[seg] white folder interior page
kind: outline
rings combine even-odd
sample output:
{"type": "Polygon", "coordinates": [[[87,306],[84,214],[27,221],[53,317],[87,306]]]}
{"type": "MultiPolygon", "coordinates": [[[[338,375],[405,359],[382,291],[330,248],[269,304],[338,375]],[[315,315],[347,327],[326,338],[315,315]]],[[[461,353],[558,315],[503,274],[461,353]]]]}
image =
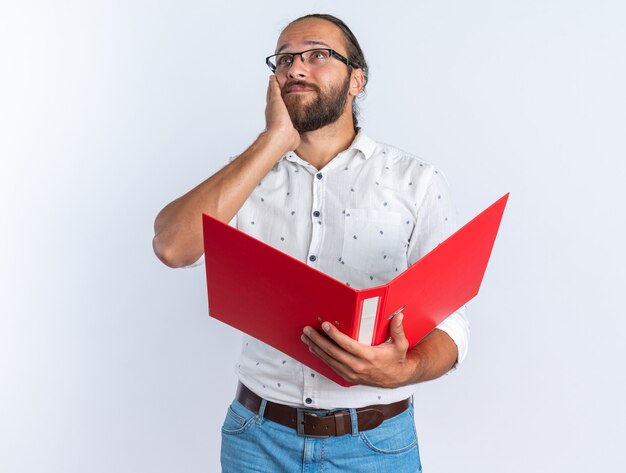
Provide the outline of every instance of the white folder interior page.
{"type": "Polygon", "coordinates": [[[358,339],[359,342],[364,344],[371,345],[373,339],[375,322],[379,300],[379,296],[370,298],[364,300],[362,305],[360,325],[358,339]]]}

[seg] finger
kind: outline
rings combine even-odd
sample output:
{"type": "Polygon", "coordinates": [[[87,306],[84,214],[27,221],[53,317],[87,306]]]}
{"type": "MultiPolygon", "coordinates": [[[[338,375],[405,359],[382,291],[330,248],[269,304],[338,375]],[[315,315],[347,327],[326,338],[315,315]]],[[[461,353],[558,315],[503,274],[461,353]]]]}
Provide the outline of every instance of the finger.
{"type": "Polygon", "coordinates": [[[331,359],[335,363],[339,363],[339,361],[335,359],[332,355],[328,353],[317,344],[310,338],[305,335],[301,335],[301,339],[309,348],[311,352],[330,361],[331,359]]]}
{"type": "MultiPolygon", "coordinates": [[[[332,340],[324,336],[310,327],[305,327],[305,337],[307,337],[309,341],[313,343],[321,350],[341,363],[348,365],[350,365],[358,361],[356,357],[339,346],[332,340]]],[[[311,346],[310,342],[308,346],[311,346]]]]}
{"type": "Polygon", "coordinates": [[[276,94],[280,95],[281,91],[280,90],[280,86],[277,79],[275,75],[270,75],[269,78],[267,93],[267,99],[268,101],[276,94]]]}
{"type": "Polygon", "coordinates": [[[270,79],[270,86],[271,94],[276,94],[277,96],[281,96],[281,92],[280,85],[276,76],[271,76],[270,79]]]}
{"type": "Polygon", "coordinates": [[[271,75],[268,81],[268,84],[266,92],[266,102],[270,102],[269,101],[271,86],[271,75]]]}
{"type": "Polygon", "coordinates": [[[338,345],[346,351],[360,357],[364,353],[366,346],[361,344],[357,341],[346,335],[339,330],[330,323],[329,322],[325,322],[321,325],[327,335],[338,345]]]}
{"type": "Polygon", "coordinates": [[[309,347],[309,351],[315,355],[323,361],[337,373],[345,379],[348,379],[348,377],[353,371],[350,366],[336,359],[328,353],[326,352],[311,340],[303,334],[302,338],[309,347]]]}

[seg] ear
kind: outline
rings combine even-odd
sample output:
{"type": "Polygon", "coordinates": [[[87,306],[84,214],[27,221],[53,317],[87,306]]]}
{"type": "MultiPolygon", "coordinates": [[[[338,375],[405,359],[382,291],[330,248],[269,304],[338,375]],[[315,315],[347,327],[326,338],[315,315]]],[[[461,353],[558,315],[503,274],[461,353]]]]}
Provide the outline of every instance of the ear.
{"type": "Polygon", "coordinates": [[[351,74],[350,81],[349,95],[355,97],[359,95],[363,89],[365,80],[362,69],[358,68],[354,68],[351,74]]]}

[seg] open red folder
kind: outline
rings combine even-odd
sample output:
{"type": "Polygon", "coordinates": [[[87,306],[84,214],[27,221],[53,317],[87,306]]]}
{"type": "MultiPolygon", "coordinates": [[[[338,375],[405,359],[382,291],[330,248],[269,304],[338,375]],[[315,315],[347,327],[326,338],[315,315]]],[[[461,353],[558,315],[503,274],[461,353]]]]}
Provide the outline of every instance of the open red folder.
{"type": "Polygon", "coordinates": [[[272,346],[343,386],[351,385],[312,353],[300,339],[304,326],[308,325],[321,330],[321,321],[329,321],[344,333],[364,344],[375,345],[386,342],[390,320],[401,311],[404,315],[403,325],[410,346],[416,344],[446,318],[477,294],[488,262],[508,197],[506,194],[410,267],[387,284],[360,290],[355,289],[269,245],[208,215],[203,213],[205,260],[210,315],[272,346]]]}

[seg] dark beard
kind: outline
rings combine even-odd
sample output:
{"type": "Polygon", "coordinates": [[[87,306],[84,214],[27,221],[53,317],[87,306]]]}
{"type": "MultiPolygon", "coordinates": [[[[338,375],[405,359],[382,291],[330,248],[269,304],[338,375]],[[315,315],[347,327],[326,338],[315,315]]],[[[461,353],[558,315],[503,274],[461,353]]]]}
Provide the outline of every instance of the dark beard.
{"type": "Polygon", "coordinates": [[[290,85],[303,85],[313,88],[317,95],[315,99],[310,103],[304,106],[300,105],[299,100],[292,100],[292,97],[284,97],[286,106],[294,127],[298,132],[302,133],[316,130],[333,123],[336,122],[343,113],[346,105],[348,94],[350,77],[348,76],[343,84],[337,87],[331,88],[328,93],[322,93],[320,89],[304,82],[291,82],[290,85]]]}

